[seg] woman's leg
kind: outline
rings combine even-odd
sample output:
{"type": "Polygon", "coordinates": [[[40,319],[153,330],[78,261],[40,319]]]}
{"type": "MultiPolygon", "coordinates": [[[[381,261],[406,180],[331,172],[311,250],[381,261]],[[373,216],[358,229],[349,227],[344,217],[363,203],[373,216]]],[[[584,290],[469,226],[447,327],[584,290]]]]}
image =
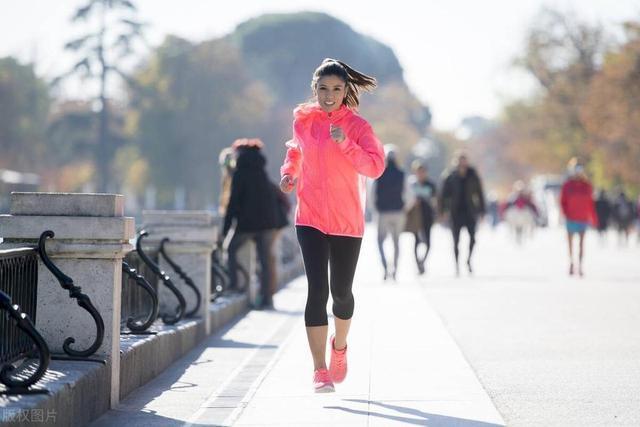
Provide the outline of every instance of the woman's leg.
{"type": "Polygon", "coordinates": [[[421,263],[422,261],[423,267],[426,260],[430,251],[431,243],[431,235],[432,221],[428,220],[430,221],[425,220],[423,223],[423,230],[426,247],[426,251],[423,257],[421,263]]]}
{"type": "Polygon", "coordinates": [[[273,277],[272,267],[273,269],[272,254],[272,242],[273,234],[272,229],[255,233],[254,238],[258,260],[260,264],[260,283],[261,307],[267,307],[272,306],[271,282],[273,277]]]}
{"type": "Polygon", "coordinates": [[[338,236],[330,236],[329,240],[330,252],[329,260],[330,264],[331,278],[330,284],[333,301],[333,312],[335,319],[336,332],[335,337],[335,346],[337,350],[346,347],[346,341],[354,308],[354,300],[352,292],[352,285],[361,245],[362,239],[358,238],[338,236]]]}
{"type": "Polygon", "coordinates": [[[469,273],[472,273],[472,268],[471,261],[473,252],[476,242],[475,236],[476,234],[476,227],[477,223],[475,218],[468,218],[467,221],[466,226],[469,236],[469,251],[467,259],[467,265],[469,273]]]}
{"type": "Polygon", "coordinates": [[[583,267],[582,269],[583,262],[584,242],[584,240],[585,232],[583,231],[579,233],[579,252],[578,256],[579,256],[578,268],[578,272],[581,277],[583,274],[583,267]]]}
{"type": "Polygon", "coordinates": [[[419,272],[421,275],[424,271],[423,266],[421,259],[419,255],[419,247],[421,242],[421,238],[419,233],[415,232],[414,235],[414,253],[415,261],[419,272]]]}
{"type": "Polygon", "coordinates": [[[386,238],[388,230],[387,218],[386,218],[385,214],[380,213],[378,217],[377,243],[382,265],[384,270],[384,279],[386,280],[388,276],[388,267],[384,250],[384,242],[386,238]]]}
{"type": "Polygon", "coordinates": [[[230,283],[229,287],[233,290],[239,290],[243,291],[248,289],[238,289],[237,268],[238,270],[237,253],[239,250],[251,237],[251,233],[244,233],[235,231],[233,236],[230,242],[227,250],[228,254],[228,264],[230,283]]]}
{"type": "Polygon", "coordinates": [[[282,233],[282,229],[277,229],[272,231],[270,253],[270,269],[271,273],[269,293],[272,299],[273,295],[277,292],[278,288],[279,275],[278,268],[277,248],[278,248],[280,237],[282,233]]]}
{"type": "Polygon", "coordinates": [[[328,271],[329,249],[328,236],[312,227],[297,226],[296,230],[305,268],[308,284],[308,293],[305,311],[305,324],[310,350],[313,358],[314,370],[326,369],[326,349],[328,322],[326,308],[329,294],[328,271]]]}
{"type": "Polygon", "coordinates": [[[400,250],[399,240],[401,232],[404,228],[404,212],[394,213],[392,217],[391,231],[394,250],[394,261],[393,278],[395,281],[397,275],[400,250]]]}
{"type": "Polygon", "coordinates": [[[459,275],[459,246],[460,234],[462,226],[462,221],[459,219],[452,216],[451,223],[451,229],[453,237],[455,264],[456,270],[456,274],[459,275]]]}
{"type": "Polygon", "coordinates": [[[570,269],[569,274],[572,275],[573,273],[573,248],[572,243],[573,239],[573,235],[574,234],[569,231],[567,231],[567,239],[569,252],[570,264],[570,269]]]}

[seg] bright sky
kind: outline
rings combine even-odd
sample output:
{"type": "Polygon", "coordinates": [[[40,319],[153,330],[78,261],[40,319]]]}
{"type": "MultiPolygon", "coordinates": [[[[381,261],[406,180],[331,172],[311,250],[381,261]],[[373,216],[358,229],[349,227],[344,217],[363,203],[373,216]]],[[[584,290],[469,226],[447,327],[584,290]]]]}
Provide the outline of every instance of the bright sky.
{"type": "MultiPolygon", "coordinates": [[[[583,19],[600,22],[611,29],[626,19],[640,19],[640,3],[636,0],[400,0],[386,2],[367,0],[236,0],[232,2],[205,0],[137,0],[141,19],[151,24],[148,36],[154,46],[167,34],[175,34],[191,40],[198,41],[230,33],[241,21],[268,12],[289,12],[305,10],[323,11],[345,21],[357,31],[370,35],[390,46],[398,57],[405,71],[405,78],[415,94],[431,107],[436,128],[452,129],[467,115],[495,116],[504,101],[527,93],[533,87],[527,76],[511,67],[511,62],[523,45],[525,30],[543,5],[553,5],[563,11],[574,11],[583,19]]],[[[75,33],[68,21],[76,7],[87,0],[0,0],[0,56],[14,55],[24,61],[36,60],[39,74],[50,77],[60,73],[71,64],[70,55],[61,48],[75,33]]]]}

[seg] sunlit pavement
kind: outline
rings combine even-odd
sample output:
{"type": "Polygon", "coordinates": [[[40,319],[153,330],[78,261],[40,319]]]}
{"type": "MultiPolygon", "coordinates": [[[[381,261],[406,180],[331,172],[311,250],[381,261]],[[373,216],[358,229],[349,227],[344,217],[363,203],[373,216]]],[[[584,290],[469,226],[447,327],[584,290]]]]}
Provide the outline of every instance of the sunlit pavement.
{"type": "MultiPolygon", "coordinates": [[[[356,310],[349,342],[349,375],[333,394],[315,395],[311,389],[312,368],[302,317],[306,290],[303,278],[277,294],[275,311],[253,311],[175,363],[167,372],[126,398],[118,409],[102,417],[95,425],[177,426],[182,425],[261,425],[376,426],[401,425],[456,426],[531,425],[640,425],[640,246],[617,248],[614,238],[602,249],[594,235],[587,240],[586,277],[569,277],[564,236],[561,230],[542,230],[518,247],[505,228],[494,231],[483,227],[479,233],[473,277],[462,268],[461,277],[455,277],[449,230],[435,227],[427,275],[418,277],[412,259],[412,236],[403,234],[401,260],[397,282],[383,282],[373,228],[367,230],[355,283],[356,310]]],[[[462,239],[462,254],[466,255],[466,240],[462,239]]]]}

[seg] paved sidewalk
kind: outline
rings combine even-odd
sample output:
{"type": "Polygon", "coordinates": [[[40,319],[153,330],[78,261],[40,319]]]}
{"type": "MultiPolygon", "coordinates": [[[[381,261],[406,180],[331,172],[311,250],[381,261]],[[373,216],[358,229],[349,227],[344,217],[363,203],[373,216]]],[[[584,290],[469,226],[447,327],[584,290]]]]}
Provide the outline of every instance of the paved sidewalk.
{"type": "Polygon", "coordinates": [[[382,282],[373,237],[370,233],[366,238],[355,284],[356,310],[349,342],[349,374],[344,383],[337,385],[337,393],[317,395],[311,391],[312,366],[304,331],[303,314],[306,291],[304,279],[298,279],[276,295],[276,311],[252,312],[195,349],[160,376],[125,399],[118,408],[103,416],[93,426],[145,426],[264,425],[373,426],[408,425],[481,427],[505,425],[501,417],[455,343],[426,299],[423,288],[413,280],[394,284],[382,282]]]}

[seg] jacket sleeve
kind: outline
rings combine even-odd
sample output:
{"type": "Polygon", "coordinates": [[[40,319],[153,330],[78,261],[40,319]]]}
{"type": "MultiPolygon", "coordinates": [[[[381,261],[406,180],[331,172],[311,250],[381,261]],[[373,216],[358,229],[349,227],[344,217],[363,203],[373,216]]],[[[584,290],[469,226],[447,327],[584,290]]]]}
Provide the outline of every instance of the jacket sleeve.
{"type": "Polygon", "coordinates": [[[242,180],[240,174],[234,173],[231,185],[231,193],[229,202],[225,216],[224,220],[224,224],[222,234],[223,239],[227,234],[231,226],[233,219],[237,217],[239,212],[240,206],[240,201],[243,188],[242,180]]]}
{"type": "Polygon", "coordinates": [[[294,140],[290,140],[286,142],[287,151],[284,162],[280,169],[280,176],[289,175],[296,180],[299,176],[301,168],[303,155],[298,143],[294,140]]]}
{"type": "Polygon", "coordinates": [[[359,174],[375,179],[379,178],[385,170],[385,160],[384,151],[381,143],[376,136],[369,124],[365,123],[359,131],[357,139],[352,139],[348,137],[341,143],[337,145],[359,174]]]}
{"type": "Polygon", "coordinates": [[[300,137],[298,134],[298,128],[300,124],[299,120],[294,120],[292,128],[293,128],[293,139],[286,142],[287,151],[284,162],[280,169],[280,176],[289,175],[296,180],[300,175],[303,158],[303,154],[299,143],[300,137]]]}

